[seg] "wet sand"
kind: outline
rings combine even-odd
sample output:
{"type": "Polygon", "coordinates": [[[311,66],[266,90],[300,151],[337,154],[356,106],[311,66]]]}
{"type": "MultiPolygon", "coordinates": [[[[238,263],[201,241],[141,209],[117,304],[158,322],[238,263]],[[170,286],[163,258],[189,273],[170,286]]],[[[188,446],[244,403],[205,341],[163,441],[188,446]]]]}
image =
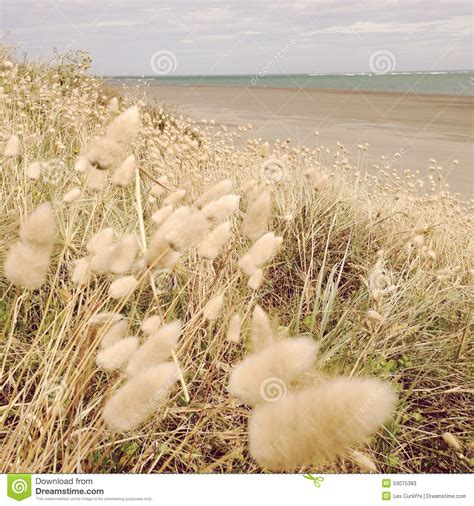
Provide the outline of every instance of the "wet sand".
{"type": "Polygon", "coordinates": [[[396,153],[401,153],[401,157],[393,162],[396,167],[420,171],[425,175],[431,157],[436,159],[436,164],[442,166],[451,190],[466,196],[473,193],[474,185],[473,150],[474,134],[474,97],[463,96],[403,94],[399,93],[349,92],[351,91],[265,88],[148,86],[144,88],[147,98],[161,100],[179,107],[180,112],[197,120],[205,118],[232,127],[249,123],[254,125],[250,135],[270,141],[288,138],[309,147],[316,147],[315,131],[319,130],[319,143],[333,148],[338,140],[344,144],[352,157],[357,156],[357,145],[368,141],[371,163],[381,165],[381,156],[390,161],[396,153]],[[453,168],[452,160],[458,160],[459,164],[453,168]]]}

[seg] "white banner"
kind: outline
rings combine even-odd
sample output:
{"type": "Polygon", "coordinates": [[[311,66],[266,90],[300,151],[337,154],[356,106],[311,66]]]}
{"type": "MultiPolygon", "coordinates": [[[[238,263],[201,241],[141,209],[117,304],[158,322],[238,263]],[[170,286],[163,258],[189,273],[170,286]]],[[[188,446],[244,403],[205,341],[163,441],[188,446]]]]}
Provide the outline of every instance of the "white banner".
{"type": "Polygon", "coordinates": [[[60,504],[114,504],[123,503],[174,504],[179,505],[186,504],[229,506],[246,506],[257,505],[261,502],[272,506],[359,505],[370,506],[380,504],[414,505],[419,504],[452,505],[463,505],[474,504],[473,475],[274,475],[84,475],[45,475],[12,474],[0,476],[0,505],[41,503],[60,504]]]}

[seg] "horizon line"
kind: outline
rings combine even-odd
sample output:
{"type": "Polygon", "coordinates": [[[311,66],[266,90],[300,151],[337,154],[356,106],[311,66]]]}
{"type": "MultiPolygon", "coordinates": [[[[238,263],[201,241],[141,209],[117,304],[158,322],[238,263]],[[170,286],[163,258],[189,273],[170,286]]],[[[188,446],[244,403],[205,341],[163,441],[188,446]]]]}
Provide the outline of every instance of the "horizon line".
{"type": "Polygon", "coordinates": [[[293,73],[265,74],[262,76],[257,73],[219,74],[144,74],[95,74],[99,77],[120,77],[149,78],[172,78],[195,77],[250,77],[257,76],[260,78],[271,77],[294,76],[305,76],[309,77],[326,76],[360,75],[365,76],[381,76],[402,74],[423,73],[428,74],[451,73],[463,73],[474,72],[474,69],[466,69],[442,70],[403,70],[392,72],[383,73],[367,72],[338,72],[316,73],[318,72],[308,73],[301,72],[293,73]]]}

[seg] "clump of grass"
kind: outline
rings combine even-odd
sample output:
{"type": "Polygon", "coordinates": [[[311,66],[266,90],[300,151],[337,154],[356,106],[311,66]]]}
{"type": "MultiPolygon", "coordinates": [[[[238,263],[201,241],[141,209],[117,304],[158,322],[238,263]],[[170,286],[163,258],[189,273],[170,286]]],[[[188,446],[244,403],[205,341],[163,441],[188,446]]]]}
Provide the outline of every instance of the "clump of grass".
{"type": "MultiPolygon", "coordinates": [[[[363,144],[354,157],[344,145],[322,146],[318,136],[312,146],[294,146],[287,140],[270,144],[252,137],[252,126],[222,128],[210,122],[199,124],[158,104],[137,104],[137,98],[122,97],[86,72],[90,61],[82,52],[49,65],[15,63],[2,51],[0,118],[1,189],[0,262],[4,264],[23,217],[46,201],[54,205],[57,237],[33,287],[4,276],[0,279],[1,363],[1,470],[7,472],[256,472],[300,466],[305,471],[351,472],[362,466],[384,472],[469,471],[472,379],[469,372],[472,326],[472,204],[446,191],[443,170],[417,176],[381,161],[378,169],[371,169],[367,161],[369,146],[363,144]],[[228,391],[229,379],[241,364],[282,344],[292,349],[302,343],[320,351],[300,375],[290,375],[287,397],[277,402],[257,403],[255,410],[240,404],[228,391]],[[310,417],[321,430],[299,439],[289,462],[282,462],[280,452],[251,423],[250,446],[246,423],[258,415],[278,436],[304,404],[315,406],[324,401],[325,410],[311,410],[310,417]],[[367,429],[344,423],[377,385],[390,383],[400,398],[390,421],[378,431],[393,403],[367,410],[367,429]],[[155,336],[175,320],[183,322],[178,341],[162,342],[155,336]],[[324,441],[334,436],[337,444],[325,450],[324,441]],[[39,171],[28,171],[32,163],[41,164],[39,171]],[[271,236],[270,249],[259,246],[271,236]],[[351,408],[342,410],[337,395],[351,408]],[[353,451],[370,456],[372,465],[353,451]],[[131,454],[127,449],[131,442],[138,451],[131,454]],[[365,449],[358,447],[370,435],[365,449]]],[[[24,269],[34,268],[29,253],[25,255],[24,269]]],[[[292,360],[280,356],[283,372],[292,360]]]]}

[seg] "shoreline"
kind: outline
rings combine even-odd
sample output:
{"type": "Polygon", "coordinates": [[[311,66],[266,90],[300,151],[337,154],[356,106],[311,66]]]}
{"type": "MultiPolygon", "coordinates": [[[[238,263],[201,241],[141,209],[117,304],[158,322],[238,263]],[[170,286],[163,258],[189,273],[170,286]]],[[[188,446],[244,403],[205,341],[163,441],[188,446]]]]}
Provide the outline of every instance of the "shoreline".
{"type": "Polygon", "coordinates": [[[338,142],[343,143],[352,159],[358,157],[357,146],[366,142],[370,144],[367,159],[368,166],[386,164],[401,171],[408,169],[427,179],[429,159],[436,159],[436,166],[441,166],[451,191],[465,197],[473,194],[474,184],[472,171],[474,139],[473,135],[474,97],[462,95],[425,94],[353,90],[347,93],[342,90],[221,86],[191,86],[147,85],[141,84],[127,87],[116,86],[122,93],[132,96],[144,95],[150,101],[156,100],[177,107],[180,113],[190,117],[197,122],[206,119],[231,128],[253,124],[252,130],[240,137],[243,141],[251,137],[257,137],[269,142],[289,138],[297,145],[302,145],[312,148],[323,145],[334,152],[338,142]],[[459,164],[454,168],[453,160],[458,160],[459,164]],[[317,140],[315,130],[320,132],[317,140]]]}
{"type": "MultiPolygon", "coordinates": [[[[183,84],[150,84],[145,81],[139,84],[131,85],[136,86],[155,88],[181,88],[186,89],[190,88],[227,89],[239,90],[244,89],[253,89],[273,91],[284,91],[289,92],[298,91],[307,93],[309,92],[324,93],[347,94],[357,93],[358,94],[380,95],[399,96],[413,96],[431,98],[462,98],[471,99],[474,103],[474,95],[435,93],[420,93],[413,91],[404,91],[406,92],[378,90],[331,88],[307,88],[297,87],[260,86],[254,85],[247,86],[229,85],[221,85],[195,84],[191,85],[183,84]]],[[[122,86],[115,84],[121,82],[120,80],[104,79],[104,81],[107,85],[122,89],[122,86]]]]}

